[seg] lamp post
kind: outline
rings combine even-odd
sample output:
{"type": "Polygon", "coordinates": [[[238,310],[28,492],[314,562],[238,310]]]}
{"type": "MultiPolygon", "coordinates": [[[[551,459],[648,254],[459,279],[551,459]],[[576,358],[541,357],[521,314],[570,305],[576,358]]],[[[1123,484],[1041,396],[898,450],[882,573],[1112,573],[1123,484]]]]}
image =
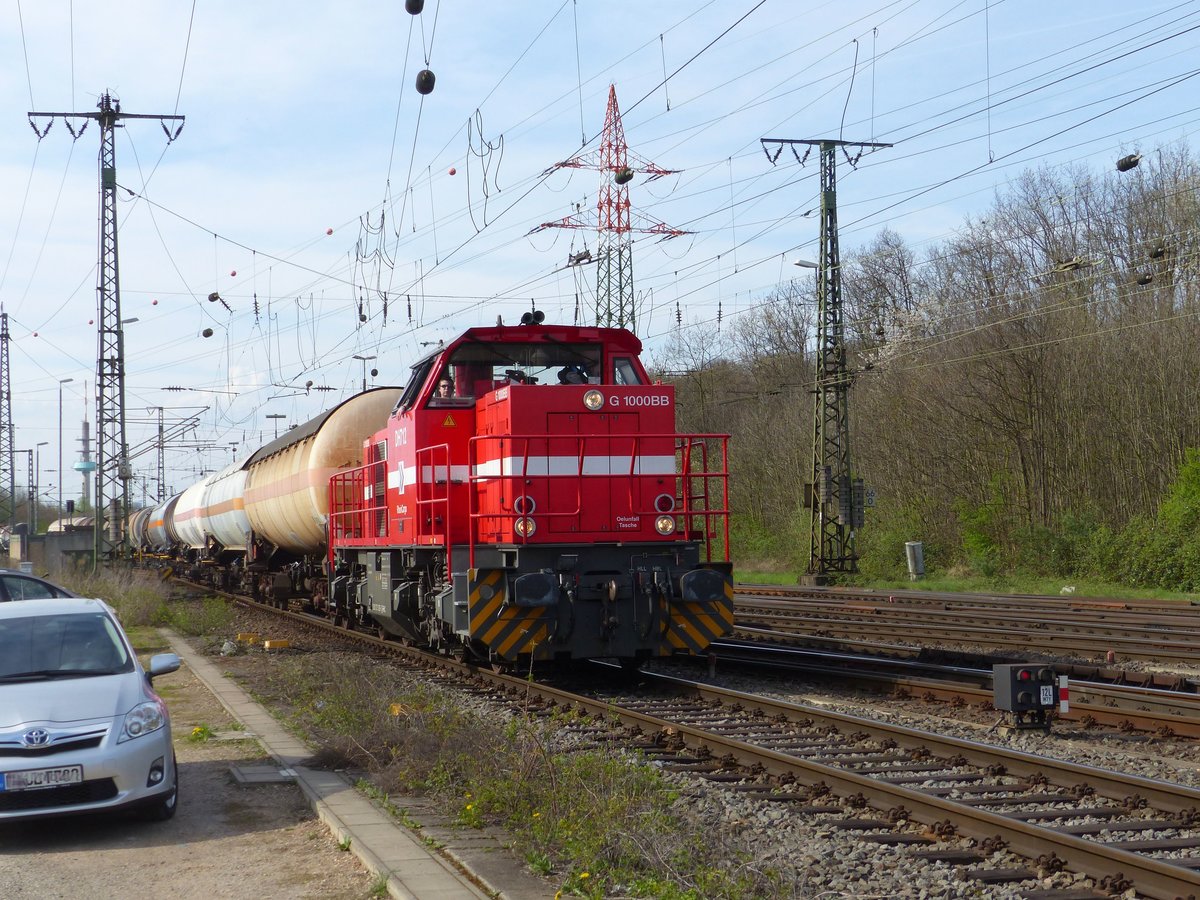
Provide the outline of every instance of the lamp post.
{"type": "Polygon", "coordinates": [[[61,519],[63,512],[62,484],[64,480],[62,476],[63,469],[62,450],[62,444],[63,440],[62,429],[63,385],[73,381],[73,378],[59,379],[58,455],[58,468],[59,476],[57,517],[61,519]]]}
{"type": "Polygon", "coordinates": [[[362,368],[363,372],[362,381],[362,390],[364,393],[367,389],[366,370],[367,361],[374,360],[378,357],[374,355],[354,355],[353,358],[362,362],[362,368]]]}
{"type": "Polygon", "coordinates": [[[40,476],[40,447],[49,445],[49,441],[42,441],[35,444],[35,458],[34,473],[31,497],[32,510],[31,515],[32,518],[31,533],[36,534],[38,530],[38,507],[40,500],[39,488],[40,476]]]}
{"type": "Polygon", "coordinates": [[[795,266],[814,270],[814,279],[820,279],[819,271],[820,267],[819,263],[810,260],[802,259],[798,259],[791,263],[795,266]]]}
{"type": "MultiPolygon", "coordinates": [[[[13,455],[22,454],[28,454],[28,471],[26,483],[27,489],[27,494],[32,494],[34,479],[33,471],[34,465],[34,449],[19,449],[13,451],[13,455]]],[[[26,525],[31,531],[33,526],[33,518],[32,508],[33,500],[32,496],[27,496],[27,506],[28,504],[26,525]]],[[[13,523],[15,526],[15,518],[16,500],[14,491],[13,504],[13,523]]]]}
{"type": "Polygon", "coordinates": [[[264,417],[269,420],[275,420],[274,425],[274,437],[277,439],[279,435],[278,428],[278,420],[284,419],[288,418],[283,414],[268,414],[264,417]]]}

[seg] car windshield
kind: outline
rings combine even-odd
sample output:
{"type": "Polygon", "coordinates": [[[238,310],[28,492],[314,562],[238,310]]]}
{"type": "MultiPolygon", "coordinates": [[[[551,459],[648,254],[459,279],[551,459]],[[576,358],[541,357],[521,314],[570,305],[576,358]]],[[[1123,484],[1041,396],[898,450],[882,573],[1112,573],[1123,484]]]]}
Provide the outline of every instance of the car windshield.
{"type": "Polygon", "coordinates": [[[0,682],[111,675],[131,671],[133,662],[115,623],[107,614],[98,613],[38,615],[0,619],[0,682]]]}

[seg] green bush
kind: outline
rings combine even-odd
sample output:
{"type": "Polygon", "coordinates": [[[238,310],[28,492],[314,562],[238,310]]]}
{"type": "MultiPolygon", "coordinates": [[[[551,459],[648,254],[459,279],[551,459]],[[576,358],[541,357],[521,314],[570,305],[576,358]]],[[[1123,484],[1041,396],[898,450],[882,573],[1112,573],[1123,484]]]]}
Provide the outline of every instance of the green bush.
{"type": "Polygon", "coordinates": [[[999,573],[1009,561],[1005,549],[1009,542],[1008,515],[1004,500],[1003,476],[997,475],[989,483],[989,498],[978,506],[961,499],[955,502],[954,508],[961,525],[961,539],[966,564],[979,574],[991,577],[999,573]]]}
{"type": "Polygon", "coordinates": [[[739,569],[788,569],[803,568],[807,563],[808,541],[808,520],[807,515],[789,520],[782,525],[773,527],[751,515],[736,515],[731,516],[730,527],[731,558],[739,569]]]}
{"type": "Polygon", "coordinates": [[[940,555],[936,539],[930,540],[923,513],[915,504],[903,505],[884,501],[868,511],[868,519],[865,527],[856,533],[856,549],[859,559],[859,581],[892,581],[908,578],[906,543],[910,541],[921,541],[927,570],[931,561],[940,555]]]}

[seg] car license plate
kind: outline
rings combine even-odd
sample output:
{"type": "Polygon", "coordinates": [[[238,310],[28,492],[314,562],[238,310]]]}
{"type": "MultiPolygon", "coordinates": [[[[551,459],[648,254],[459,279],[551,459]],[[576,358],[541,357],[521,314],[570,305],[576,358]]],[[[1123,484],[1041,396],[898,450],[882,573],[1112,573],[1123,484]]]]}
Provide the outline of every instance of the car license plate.
{"type": "Polygon", "coordinates": [[[82,765],[69,766],[4,773],[0,773],[0,791],[13,791],[39,789],[81,783],[83,779],[82,765]]]}

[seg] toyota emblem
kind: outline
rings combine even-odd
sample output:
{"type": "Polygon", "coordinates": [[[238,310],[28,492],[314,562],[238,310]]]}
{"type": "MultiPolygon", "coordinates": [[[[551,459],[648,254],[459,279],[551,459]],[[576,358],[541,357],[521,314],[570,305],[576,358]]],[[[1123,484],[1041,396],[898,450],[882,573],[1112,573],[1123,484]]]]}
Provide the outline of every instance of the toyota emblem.
{"type": "Polygon", "coordinates": [[[47,745],[50,740],[50,734],[48,730],[43,728],[37,728],[26,732],[22,737],[22,743],[27,747],[39,747],[47,745]]]}

